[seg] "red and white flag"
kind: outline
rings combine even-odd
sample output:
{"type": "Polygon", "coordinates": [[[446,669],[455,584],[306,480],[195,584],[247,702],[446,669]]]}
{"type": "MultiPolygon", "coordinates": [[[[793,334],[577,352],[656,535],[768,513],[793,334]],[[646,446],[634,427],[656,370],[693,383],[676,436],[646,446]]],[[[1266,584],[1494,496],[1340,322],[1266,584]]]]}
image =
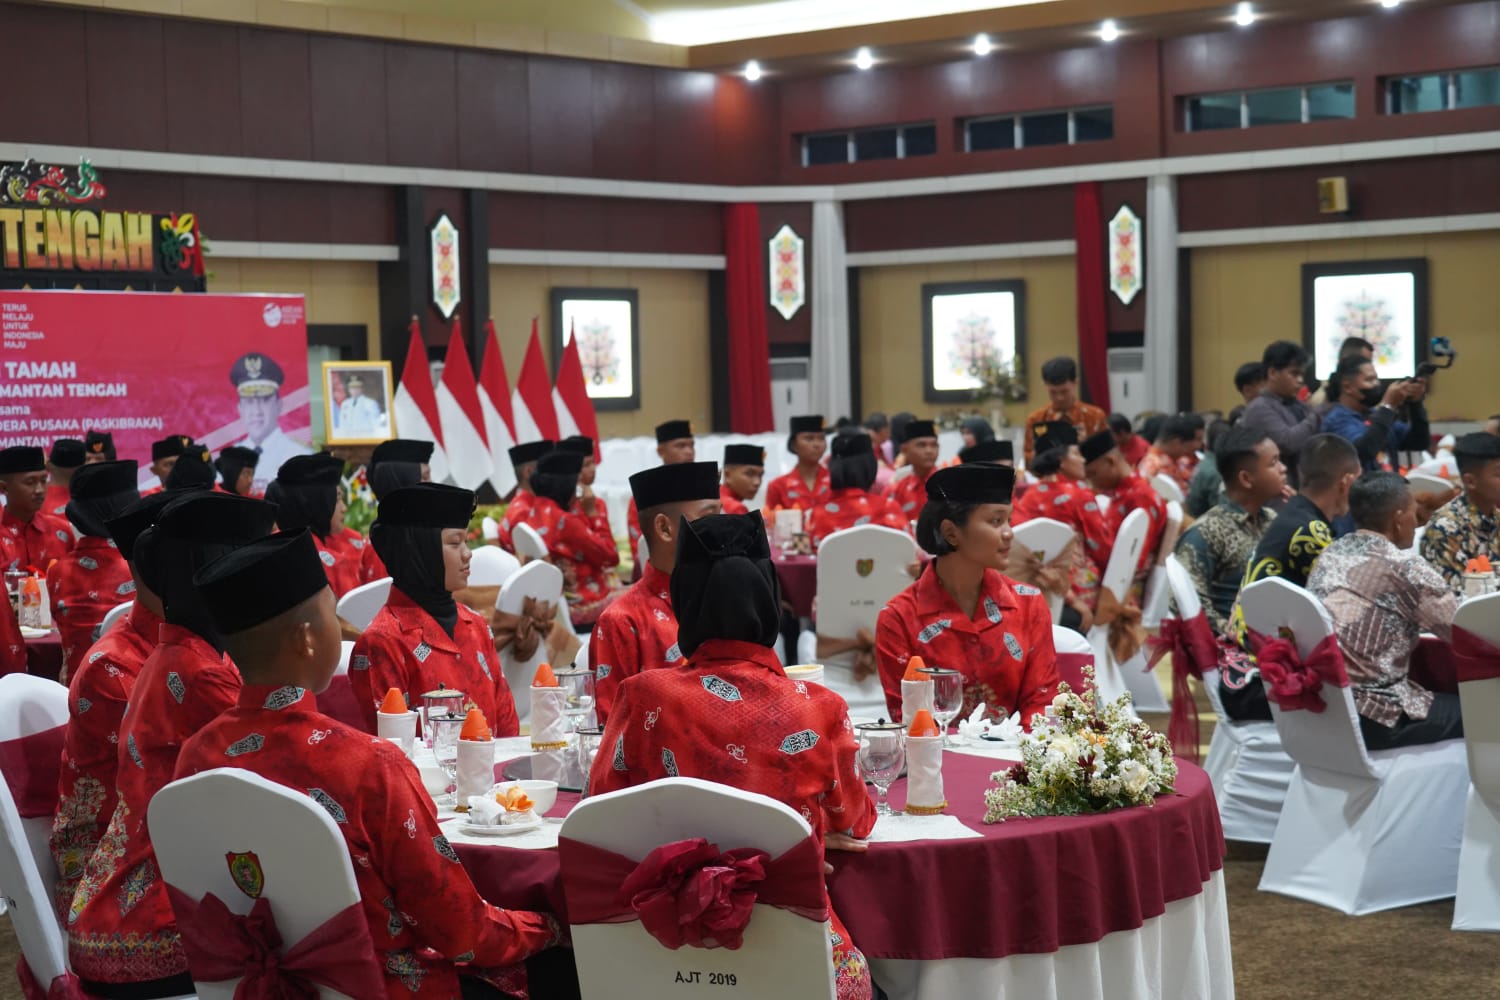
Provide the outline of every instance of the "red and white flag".
{"type": "Polygon", "coordinates": [[[429,465],[432,482],[444,482],[449,475],[449,465],[444,446],[440,413],[432,381],[426,348],[417,318],[413,317],[410,327],[411,337],[401,377],[393,402],[394,430],[400,437],[433,442],[435,446],[429,465]]]}
{"type": "Polygon", "coordinates": [[[456,318],[451,333],[441,382],[435,391],[444,434],[444,443],[454,483],[466,489],[474,490],[489,478],[493,469],[489,446],[485,436],[483,412],[480,405],[476,378],[462,336],[460,323],[456,318]]]}
{"type": "Polygon", "coordinates": [[[485,434],[489,445],[493,469],[489,481],[499,496],[505,497],[517,484],[508,450],[516,444],[512,423],[512,411],[509,385],[492,319],[486,324],[486,343],[479,376],[479,403],[484,415],[485,434]]]}
{"type": "Polygon", "coordinates": [[[596,417],[592,401],[588,394],[574,331],[570,330],[558,367],[557,378],[553,391],[553,400],[561,437],[584,434],[594,442],[594,460],[600,461],[600,452],[596,417]]]}
{"type": "Polygon", "coordinates": [[[557,441],[559,436],[557,417],[551,394],[551,385],[541,347],[536,319],[534,317],[530,339],[512,397],[513,427],[518,444],[543,440],[557,441]]]}

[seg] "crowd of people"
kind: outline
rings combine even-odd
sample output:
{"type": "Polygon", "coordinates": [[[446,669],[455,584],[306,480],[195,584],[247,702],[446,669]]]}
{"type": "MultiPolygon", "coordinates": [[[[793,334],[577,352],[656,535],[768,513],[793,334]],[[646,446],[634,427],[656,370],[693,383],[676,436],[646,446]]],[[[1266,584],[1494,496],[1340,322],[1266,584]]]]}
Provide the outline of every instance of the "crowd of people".
{"type": "MultiPolygon", "coordinates": [[[[777,798],[801,812],[826,850],[862,850],[876,817],[857,771],[848,707],[833,691],[789,679],[773,649],[790,626],[766,528],[778,512],[797,510],[813,546],[842,529],[870,523],[910,533],[921,551],[910,585],[881,609],[871,647],[891,719],[901,719],[901,679],[914,655],[965,673],[965,716],[981,701],[995,718],[1044,712],[1058,687],[1048,590],[1062,598],[1061,625],[1088,631],[1121,524],[1134,510],[1146,513],[1147,537],[1133,575],[1140,582],[1172,551],[1187,568],[1218,638],[1224,705],[1233,718],[1270,717],[1237,596],[1248,583],[1272,575],[1307,588],[1328,607],[1343,647],[1367,744],[1382,748],[1461,735],[1456,696],[1414,683],[1406,666],[1421,633],[1448,634],[1470,559],[1499,556],[1500,420],[1450,443],[1452,495],[1418,498],[1399,473],[1401,451],[1431,448],[1422,379],[1380,383],[1366,342],[1349,340],[1318,401],[1303,384],[1309,358],[1300,346],[1277,341],[1233,377],[1246,402],[1229,414],[1166,414],[1133,421],[1082,402],[1072,358],[1043,365],[1048,403],[1026,417],[1021,458],[982,418],[965,422],[963,450],[944,461],[934,420],[906,413],[837,421],[797,415],[786,430],[795,468],[764,484],[766,453],[754,442],[729,443],[722,464],[697,461],[691,424],[669,419],[656,428],[660,465],[631,475],[628,544],[637,578],[626,586],[604,499],[594,494],[595,441],[525,442],[510,451],[518,486],[498,527],[498,545],[512,549],[524,524],[563,573],[570,625],[589,640],[603,742],[589,781],[594,793],[678,775],[724,782],[777,798]],[[1077,543],[1043,568],[1016,550],[1011,527],[1044,516],[1072,527],[1077,543]],[[1187,530],[1163,496],[1165,482],[1185,499],[1187,530]]],[[[107,434],[0,451],[0,565],[43,572],[65,650],[70,715],[51,845],[72,966],[93,996],[142,998],[192,992],[188,966],[144,818],[151,796],[174,778],[229,764],[308,792],[337,819],[347,843],[389,996],[505,996],[525,991],[526,965],[566,979],[568,929],[550,914],[498,910],[480,898],[438,826],[433,805],[400,748],[373,739],[376,703],[393,688],[412,700],[441,685],[463,692],[500,738],[521,730],[487,610],[466,605],[474,493],[429,481],[432,444],[399,439],[376,446],[365,468],[379,511],[367,538],[344,526],[343,460],[326,454],[288,456],[255,497],[256,450],[230,446],[215,459],[188,434],[171,435],[151,447],[152,488],[140,492],[137,461],[117,458],[107,434]],[[338,596],[389,576],[390,600],[354,643],[349,681],[365,713],[364,733],[319,714],[314,696],[330,683],[348,627],[335,613],[338,596]],[[133,600],[121,624],[95,637],[106,611],[133,600]]],[[[873,990],[862,954],[835,913],[829,925],[840,998],[868,998],[873,990]]],[[[15,616],[0,614],[0,672],[26,669],[15,616]]]]}

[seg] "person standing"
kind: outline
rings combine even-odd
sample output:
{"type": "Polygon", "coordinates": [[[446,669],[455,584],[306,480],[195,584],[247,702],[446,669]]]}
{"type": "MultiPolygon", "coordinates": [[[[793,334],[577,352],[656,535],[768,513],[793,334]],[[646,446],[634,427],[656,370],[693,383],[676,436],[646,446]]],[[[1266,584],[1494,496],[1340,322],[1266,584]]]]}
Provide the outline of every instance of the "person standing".
{"type": "Polygon", "coordinates": [[[1246,405],[1238,423],[1267,434],[1276,444],[1283,461],[1293,473],[1289,478],[1293,488],[1299,487],[1300,452],[1312,437],[1319,433],[1321,422],[1318,412],[1310,405],[1299,398],[1304,388],[1304,376],[1309,357],[1302,347],[1288,341],[1275,341],[1265,349],[1262,360],[1266,377],[1266,384],[1260,395],[1246,405]]]}
{"type": "Polygon", "coordinates": [[[787,449],[798,458],[796,467],[784,475],[774,479],[767,485],[765,507],[772,510],[791,509],[806,511],[827,498],[829,490],[829,473],[822,460],[827,451],[827,436],[823,417],[819,415],[791,417],[787,449]]]}
{"type": "Polygon", "coordinates": [[[1026,419],[1027,434],[1024,444],[1024,456],[1029,463],[1036,451],[1036,445],[1030,429],[1039,424],[1061,420],[1073,424],[1081,441],[1109,428],[1108,416],[1102,408],[1080,401],[1078,394],[1078,364],[1070,357],[1056,357],[1046,362],[1040,370],[1049,400],[1049,404],[1033,412],[1026,419]]]}

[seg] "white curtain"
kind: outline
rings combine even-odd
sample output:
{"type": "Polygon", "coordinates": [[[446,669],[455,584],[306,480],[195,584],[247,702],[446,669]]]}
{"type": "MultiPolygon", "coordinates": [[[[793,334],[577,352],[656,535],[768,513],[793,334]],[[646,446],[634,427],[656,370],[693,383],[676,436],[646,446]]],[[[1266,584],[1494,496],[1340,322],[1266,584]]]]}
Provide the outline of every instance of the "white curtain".
{"type": "Polygon", "coordinates": [[[1147,295],[1145,332],[1146,374],[1146,396],[1152,407],[1169,413],[1176,412],[1180,404],[1178,390],[1179,308],[1178,234],[1175,178],[1167,174],[1148,178],[1147,208],[1144,230],[1146,249],[1144,275],[1147,295]]]}
{"type": "Polygon", "coordinates": [[[814,204],[811,273],[816,284],[811,290],[812,327],[810,400],[812,411],[823,415],[830,423],[842,415],[859,420],[861,415],[852,413],[851,360],[849,346],[849,314],[846,247],[841,202],[823,201],[814,204]]]}

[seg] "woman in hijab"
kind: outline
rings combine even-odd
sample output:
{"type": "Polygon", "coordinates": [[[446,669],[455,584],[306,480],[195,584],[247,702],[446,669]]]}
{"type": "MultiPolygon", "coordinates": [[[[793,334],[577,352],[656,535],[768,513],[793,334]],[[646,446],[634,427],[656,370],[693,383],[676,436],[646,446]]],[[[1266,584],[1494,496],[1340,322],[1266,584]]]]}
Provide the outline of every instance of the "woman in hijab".
{"type": "Polygon", "coordinates": [[[375,707],[392,688],[402,693],[409,705],[415,706],[422,695],[442,686],[460,692],[482,711],[496,738],[519,734],[519,723],[513,699],[501,670],[488,620],[454,600],[453,593],[467,586],[471,556],[466,531],[475,506],[473,492],[440,484],[419,484],[392,490],[383,499],[369,539],[390,572],[392,584],[389,600],[354,645],[349,676],[370,732],[375,732],[375,707]]]}
{"type": "MultiPolygon", "coordinates": [[[[376,446],[366,467],[367,481],[377,501],[397,489],[430,481],[430,460],[435,447],[432,442],[409,439],[392,439],[376,446]]],[[[366,544],[360,552],[360,583],[367,583],[386,578],[389,574],[372,544],[366,544]]]]}
{"type": "Polygon", "coordinates": [[[835,435],[829,469],[831,490],[828,497],[814,505],[808,516],[808,531],[815,546],[820,545],[824,538],[837,531],[861,525],[873,524],[907,532],[910,520],[895,502],[885,497],[872,495],[870,491],[876,480],[878,465],[870,436],[860,431],[835,435]]]}
{"type": "Polygon", "coordinates": [[[366,542],[359,533],[344,527],[343,518],[347,509],[341,491],[344,460],[326,454],[293,456],[284,461],[266,491],[266,500],[277,504],[277,525],[282,532],[293,533],[306,529],[312,533],[330,585],[336,597],[340,597],[360,584],[360,558],[366,542]]]}
{"type": "MultiPolygon", "coordinates": [[[[825,687],[788,680],[773,650],[780,623],[780,590],[760,514],[744,515],[713,515],[681,524],[670,596],[679,621],[678,641],[687,663],[643,672],[621,683],[590,778],[590,794],[596,795],[672,776],[696,777],[767,795],[802,813],[825,848],[862,850],[876,814],[856,767],[857,746],[843,700],[825,687]],[[645,724],[653,713],[658,724],[645,724]]],[[[867,965],[835,913],[830,928],[839,1000],[867,1000],[873,994],[867,965]]]]}
{"type": "Polygon", "coordinates": [[[214,464],[219,474],[219,489],[224,492],[245,496],[251,496],[255,470],[260,456],[254,449],[238,446],[230,446],[223,449],[214,464]]]}
{"type": "Polygon", "coordinates": [[[568,600],[571,620],[575,629],[591,629],[611,595],[613,574],[609,571],[620,563],[619,550],[607,523],[600,525],[569,509],[573,503],[584,458],[579,452],[559,449],[540,457],[531,476],[531,487],[535,500],[526,520],[542,537],[548,548],[549,560],[564,573],[564,590],[568,600]]]}
{"type": "Polygon", "coordinates": [[[115,461],[79,466],[70,483],[66,514],[79,536],[72,549],[46,569],[47,591],[63,645],[64,669],[59,679],[63,684],[76,671],[93,641],[93,632],[113,606],[130,601],[134,590],[128,566],[110,537],[106,523],[138,499],[136,461],[115,461]]]}

